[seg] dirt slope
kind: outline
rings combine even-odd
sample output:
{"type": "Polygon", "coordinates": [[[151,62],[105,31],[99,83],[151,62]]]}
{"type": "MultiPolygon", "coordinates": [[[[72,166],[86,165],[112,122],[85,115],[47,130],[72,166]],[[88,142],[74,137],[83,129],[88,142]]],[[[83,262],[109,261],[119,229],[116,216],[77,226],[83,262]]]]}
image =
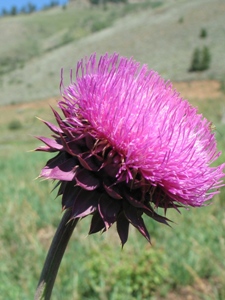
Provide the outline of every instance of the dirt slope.
{"type": "Polygon", "coordinates": [[[173,0],[154,10],[150,9],[143,12],[139,12],[135,14],[129,15],[118,21],[111,27],[74,42],[68,44],[51,52],[47,52],[29,62],[22,68],[14,71],[1,78],[0,87],[0,104],[5,104],[31,101],[39,99],[45,99],[59,94],[60,71],[63,66],[64,69],[65,84],[69,83],[69,70],[75,67],[76,63],[80,58],[93,52],[101,53],[110,52],[118,52],[126,56],[132,56],[142,63],[146,63],[152,68],[159,72],[165,78],[174,81],[217,79],[221,79],[225,77],[225,41],[224,37],[225,25],[225,0],[173,0]],[[212,56],[212,62],[209,70],[198,74],[188,72],[191,58],[193,51],[196,46],[201,47],[206,44],[210,49],[212,56]],[[206,28],[208,34],[206,39],[200,39],[199,35],[201,28],[206,28]]]}

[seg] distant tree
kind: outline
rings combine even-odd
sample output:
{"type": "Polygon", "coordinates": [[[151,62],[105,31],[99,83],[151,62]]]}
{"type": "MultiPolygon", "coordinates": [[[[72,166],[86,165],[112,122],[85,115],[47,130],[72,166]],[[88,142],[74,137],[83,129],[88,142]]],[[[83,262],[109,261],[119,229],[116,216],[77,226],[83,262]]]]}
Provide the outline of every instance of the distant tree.
{"type": "Polygon", "coordinates": [[[100,4],[100,0],[89,0],[91,4],[96,5],[100,4]]]}
{"type": "Polygon", "coordinates": [[[33,4],[29,2],[28,1],[27,8],[27,13],[30,13],[28,14],[35,12],[36,10],[36,6],[33,4]]]}
{"type": "Polygon", "coordinates": [[[59,5],[58,1],[51,1],[49,6],[52,7],[58,6],[59,5]]]}
{"type": "Polygon", "coordinates": [[[208,47],[205,46],[202,50],[200,50],[197,48],[194,50],[191,62],[191,65],[189,70],[190,72],[203,71],[209,69],[211,60],[211,55],[208,47]]]}
{"type": "Polygon", "coordinates": [[[201,37],[199,38],[206,38],[207,36],[207,32],[205,28],[202,28],[199,36],[201,37]]]}
{"type": "Polygon", "coordinates": [[[127,0],[107,0],[107,2],[118,3],[126,3],[129,1],[127,0]]]}
{"type": "Polygon", "coordinates": [[[205,46],[202,51],[201,64],[201,69],[202,71],[205,70],[209,69],[210,64],[211,60],[211,55],[208,47],[206,46],[205,46]]]}
{"type": "Polygon", "coordinates": [[[25,14],[27,13],[26,7],[24,6],[23,5],[20,11],[20,13],[25,14]]]}
{"type": "Polygon", "coordinates": [[[56,6],[59,6],[59,2],[57,1],[51,1],[48,5],[44,5],[42,9],[45,10],[47,10],[56,6]]]}
{"type": "Polygon", "coordinates": [[[2,10],[2,14],[3,16],[7,16],[9,14],[7,10],[4,8],[2,10]]]}
{"type": "Polygon", "coordinates": [[[126,3],[129,1],[127,0],[89,0],[90,3],[94,5],[107,4],[108,2],[117,3],[126,3]]]}
{"type": "Polygon", "coordinates": [[[178,20],[178,23],[183,23],[184,22],[184,18],[182,17],[181,16],[178,20]]]}
{"type": "Polygon", "coordinates": [[[191,66],[189,70],[190,72],[194,72],[199,70],[200,66],[200,50],[197,48],[196,48],[193,53],[191,64],[191,66]]]}
{"type": "Polygon", "coordinates": [[[10,14],[13,16],[17,15],[18,11],[17,12],[17,7],[16,6],[12,6],[11,9],[10,14]]]}
{"type": "Polygon", "coordinates": [[[36,9],[36,5],[32,4],[34,3],[28,2],[24,7],[23,5],[20,11],[20,13],[25,14],[30,14],[36,11],[37,7],[36,9]]]}

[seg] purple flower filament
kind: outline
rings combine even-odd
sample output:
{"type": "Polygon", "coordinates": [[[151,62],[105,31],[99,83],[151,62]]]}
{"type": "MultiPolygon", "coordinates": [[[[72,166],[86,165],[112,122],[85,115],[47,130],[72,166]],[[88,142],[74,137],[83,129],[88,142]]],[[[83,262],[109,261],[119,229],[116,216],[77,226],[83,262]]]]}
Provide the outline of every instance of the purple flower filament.
{"type": "Polygon", "coordinates": [[[107,230],[113,223],[117,222],[117,230],[123,245],[127,241],[129,224],[135,226],[149,241],[150,238],[142,217],[145,214],[162,223],[167,223],[167,218],[156,213],[157,207],[167,208],[183,206],[201,206],[219,192],[219,188],[224,185],[222,181],[224,164],[214,167],[209,166],[221,155],[218,151],[214,134],[211,130],[210,123],[173,89],[170,82],[165,82],[154,70],[148,70],[146,65],[142,66],[134,60],[121,57],[117,54],[101,56],[99,60],[93,55],[78,62],[75,81],[71,78],[71,84],[62,90],[63,98],[58,104],[64,116],[63,118],[53,109],[58,126],[44,122],[54,133],[51,139],[43,137],[38,138],[46,144],[36,150],[40,151],[57,152],[56,156],[48,161],[39,176],[59,181],[59,190],[58,195],[62,195],[62,205],[64,209],[71,208],[71,218],[81,218],[92,214],[90,233],[107,230]]]}

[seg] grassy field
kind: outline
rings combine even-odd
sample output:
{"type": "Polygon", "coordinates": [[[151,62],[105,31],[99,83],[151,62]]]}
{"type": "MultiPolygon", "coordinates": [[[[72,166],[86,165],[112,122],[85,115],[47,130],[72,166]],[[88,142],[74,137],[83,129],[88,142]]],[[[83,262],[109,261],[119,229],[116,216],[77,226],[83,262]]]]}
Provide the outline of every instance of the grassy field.
{"type": "MultiPolygon", "coordinates": [[[[64,9],[58,8],[29,15],[0,18],[0,116],[0,161],[1,207],[0,216],[2,223],[0,230],[0,300],[20,299],[25,300],[32,299],[46,254],[57,226],[61,218],[61,204],[55,192],[50,193],[53,187],[51,182],[35,180],[44,164],[52,156],[49,154],[29,152],[40,144],[33,136],[38,135],[48,135],[48,131],[36,116],[53,122],[53,117],[49,105],[56,107],[61,66],[65,71],[65,84],[68,84],[70,68],[74,68],[77,60],[84,56],[96,51],[100,53],[117,51],[124,55],[131,56],[143,63],[147,63],[165,77],[175,81],[175,86],[182,96],[189,99],[214,124],[219,149],[225,149],[225,58],[224,19],[225,7],[224,0],[185,0],[149,1],[142,3],[120,6],[109,6],[105,9],[101,9],[72,5],[64,9]],[[212,62],[209,70],[201,73],[189,73],[188,69],[192,52],[196,46],[208,45],[212,55],[212,62]],[[198,35],[203,27],[207,30],[207,37],[201,40],[198,35]]],[[[211,205],[198,209],[182,210],[182,214],[172,211],[168,211],[168,218],[174,221],[171,228],[146,220],[151,235],[152,245],[148,244],[141,235],[132,229],[128,242],[122,251],[114,226],[106,234],[87,236],[90,219],[86,218],[79,223],[73,235],[63,260],[52,296],[53,300],[69,299],[76,300],[191,300],[225,300],[225,206],[224,202],[225,188],[223,188],[220,195],[216,196],[211,205]]],[[[218,163],[225,162],[225,152],[219,159],[218,163]]]]}
{"type": "MultiPolygon", "coordinates": [[[[175,300],[188,299],[221,300],[225,298],[225,217],[224,204],[225,188],[220,195],[214,198],[213,204],[203,208],[186,210],[182,210],[182,214],[172,211],[168,211],[168,217],[175,222],[171,228],[153,222],[147,221],[152,240],[152,245],[148,244],[141,235],[132,229],[129,240],[122,251],[114,226],[105,234],[101,235],[87,236],[90,219],[88,218],[79,223],[70,242],[60,269],[52,297],[53,300],[69,299],[78,300],[106,300],[167,299],[175,300]]],[[[2,224],[0,231],[0,255],[1,259],[0,282],[0,299],[21,299],[25,300],[32,299],[44,259],[54,233],[61,216],[61,208],[60,199],[55,199],[55,193],[49,193],[54,186],[51,182],[35,180],[46,161],[52,155],[41,153],[27,152],[41,144],[30,135],[48,135],[46,128],[35,116],[41,117],[48,120],[53,120],[49,104],[56,106],[56,99],[49,99],[48,101],[0,107],[1,118],[0,125],[1,135],[0,158],[1,206],[0,216],[2,224]]],[[[225,132],[223,120],[224,105],[223,94],[215,99],[207,98],[203,100],[193,97],[191,101],[198,109],[215,123],[219,149],[225,149],[225,132]]],[[[224,161],[225,153],[219,160],[224,161]]]]}
{"type": "Polygon", "coordinates": [[[132,56],[142,63],[146,63],[166,78],[175,81],[211,79],[225,80],[225,41],[224,36],[225,24],[224,20],[225,10],[224,0],[163,0],[159,1],[147,0],[142,3],[119,5],[108,5],[107,8],[76,5],[76,1],[65,9],[57,8],[28,15],[21,15],[14,17],[0,17],[0,95],[0,105],[10,104],[48,98],[57,95],[60,78],[60,70],[64,67],[64,76],[67,83],[70,79],[70,69],[75,68],[77,60],[96,51],[99,54],[118,52],[125,56],[132,56]],[[193,52],[196,47],[200,48],[208,46],[211,56],[211,62],[209,70],[200,73],[188,72],[193,52]],[[199,37],[203,28],[207,33],[205,38],[199,37]]]}

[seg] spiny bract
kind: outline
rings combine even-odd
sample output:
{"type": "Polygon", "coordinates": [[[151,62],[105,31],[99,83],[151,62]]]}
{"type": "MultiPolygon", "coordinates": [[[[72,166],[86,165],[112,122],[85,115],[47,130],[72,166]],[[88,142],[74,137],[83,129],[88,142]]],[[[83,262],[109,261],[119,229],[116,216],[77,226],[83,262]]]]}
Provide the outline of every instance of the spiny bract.
{"type": "Polygon", "coordinates": [[[220,154],[217,150],[215,137],[210,128],[210,122],[203,118],[187,101],[183,100],[173,88],[170,82],[165,82],[154,70],[148,70],[146,65],[142,66],[132,59],[121,57],[117,54],[101,56],[98,61],[95,54],[77,63],[75,82],[71,77],[71,84],[65,89],[61,81],[63,99],[58,104],[64,116],[63,118],[53,109],[58,126],[43,121],[53,132],[52,138],[38,137],[46,145],[35,149],[39,151],[57,152],[56,156],[48,161],[39,176],[59,181],[59,190],[58,195],[62,195],[62,205],[64,209],[71,208],[71,219],[92,215],[90,233],[107,230],[113,223],[117,222],[117,230],[123,245],[127,240],[128,236],[129,222],[135,227],[150,241],[149,234],[141,217],[144,213],[157,221],[167,224],[167,218],[157,214],[154,208],[161,207],[166,208],[184,206],[201,206],[218,192],[222,184],[224,164],[216,167],[210,167],[211,163],[217,159],[220,154]]]}

